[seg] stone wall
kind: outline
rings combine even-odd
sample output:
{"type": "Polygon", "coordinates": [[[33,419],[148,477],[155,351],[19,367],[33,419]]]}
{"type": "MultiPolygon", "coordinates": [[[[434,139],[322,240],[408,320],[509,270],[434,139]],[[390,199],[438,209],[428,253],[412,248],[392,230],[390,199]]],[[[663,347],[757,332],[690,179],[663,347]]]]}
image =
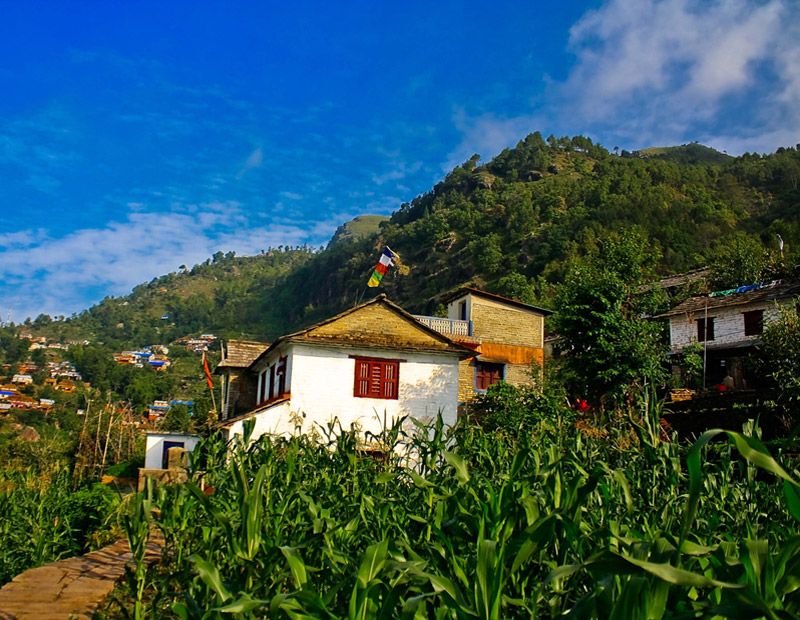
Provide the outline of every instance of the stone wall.
{"type": "MultiPolygon", "coordinates": [[[[707,342],[709,346],[723,346],[749,340],[758,340],[759,336],[745,336],[743,312],[757,310],[764,310],[763,320],[764,326],[773,321],[780,315],[775,302],[757,302],[755,303],[709,309],[707,318],[714,319],[714,339],[707,342]]],[[[704,309],[697,312],[684,314],[671,317],[670,322],[670,333],[672,350],[677,351],[697,341],[697,320],[706,318],[704,309]]]]}
{"type": "Polygon", "coordinates": [[[473,336],[483,341],[528,347],[543,348],[543,332],[544,318],[540,315],[527,311],[508,307],[496,302],[472,296],[471,317],[473,324],[473,336]]]}

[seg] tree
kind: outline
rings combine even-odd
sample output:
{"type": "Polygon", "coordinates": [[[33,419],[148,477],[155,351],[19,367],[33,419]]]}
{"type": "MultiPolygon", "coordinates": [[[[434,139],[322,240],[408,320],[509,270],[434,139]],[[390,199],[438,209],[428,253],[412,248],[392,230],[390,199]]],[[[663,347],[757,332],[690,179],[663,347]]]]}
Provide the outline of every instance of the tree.
{"type": "Polygon", "coordinates": [[[572,269],[556,299],[555,329],[560,336],[557,349],[566,354],[562,366],[562,378],[575,396],[582,396],[591,402],[617,404],[630,397],[645,380],[661,382],[665,374],[661,363],[664,350],[661,335],[662,326],[644,317],[657,309],[661,300],[661,290],[644,290],[640,287],[651,278],[658,256],[647,239],[634,232],[626,232],[620,238],[604,241],[599,252],[585,257],[572,269]]]}
{"type": "Polygon", "coordinates": [[[188,408],[184,405],[173,405],[170,409],[161,424],[162,430],[170,432],[180,432],[184,433],[189,431],[191,426],[191,420],[189,416],[188,408]]]}
{"type": "Polygon", "coordinates": [[[762,343],[759,349],[760,356],[759,365],[765,376],[773,383],[778,395],[778,399],[786,411],[796,411],[800,402],[800,317],[796,305],[792,307],[780,306],[778,318],[767,325],[761,336],[762,343]]]}
{"type": "Polygon", "coordinates": [[[721,241],[711,265],[711,285],[717,289],[726,289],[753,284],[781,276],[785,269],[782,259],[774,255],[766,249],[758,238],[742,233],[738,233],[721,241]]]}

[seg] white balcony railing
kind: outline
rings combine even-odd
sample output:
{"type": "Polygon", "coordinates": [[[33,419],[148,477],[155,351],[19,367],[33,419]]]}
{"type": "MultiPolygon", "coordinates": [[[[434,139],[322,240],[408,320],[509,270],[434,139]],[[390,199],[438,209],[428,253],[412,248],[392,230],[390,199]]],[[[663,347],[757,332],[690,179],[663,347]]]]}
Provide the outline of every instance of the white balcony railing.
{"type": "Polygon", "coordinates": [[[463,320],[453,320],[446,318],[427,316],[414,315],[414,318],[427,327],[442,334],[450,336],[454,335],[467,336],[472,336],[472,328],[471,321],[463,320]]]}

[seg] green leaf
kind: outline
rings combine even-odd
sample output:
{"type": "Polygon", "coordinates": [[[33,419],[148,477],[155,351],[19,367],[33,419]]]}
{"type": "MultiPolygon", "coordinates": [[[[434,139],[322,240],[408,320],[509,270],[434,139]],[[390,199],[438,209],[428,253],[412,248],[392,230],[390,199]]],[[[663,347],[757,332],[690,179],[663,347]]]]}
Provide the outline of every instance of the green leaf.
{"type": "Polygon", "coordinates": [[[295,585],[298,589],[302,588],[307,581],[307,578],[305,565],[296,548],[285,546],[281,546],[279,549],[287,560],[294,579],[295,585]]]}
{"type": "Polygon", "coordinates": [[[366,588],[371,581],[377,576],[385,564],[388,551],[388,540],[385,539],[380,542],[369,546],[366,551],[357,575],[358,582],[362,588],[366,588]]]}
{"type": "Polygon", "coordinates": [[[455,469],[456,477],[460,484],[466,484],[469,480],[468,468],[465,460],[460,456],[450,451],[444,451],[443,454],[444,459],[455,469]]]}
{"type": "Polygon", "coordinates": [[[238,599],[222,607],[216,608],[212,611],[218,611],[224,613],[247,613],[261,607],[265,607],[269,605],[269,601],[260,600],[251,598],[245,594],[241,594],[238,599]]]}
{"type": "Polygon", "coordinates": [[[200,577],[207,586],[212,589],[223,602],[229,600],[232,596],[223,583],[218,568],[211,562],[203,559],[199,556],[195,554],[189,557],[189,560],[193,562],[200,577]]]}

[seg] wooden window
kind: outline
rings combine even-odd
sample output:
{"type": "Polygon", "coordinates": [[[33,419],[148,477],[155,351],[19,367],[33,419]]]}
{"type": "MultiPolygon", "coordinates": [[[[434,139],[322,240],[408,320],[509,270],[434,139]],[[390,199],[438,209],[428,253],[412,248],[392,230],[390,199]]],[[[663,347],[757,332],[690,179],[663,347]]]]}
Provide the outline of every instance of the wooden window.
{"type": "Polygon", "coordinates": [[[287,357],[280,357],[276,366],[276,373],[278,380],[278,390],[277,395],[281,396],[287,393],[286,386],[287,362],[287,357]]]}
{"type": "Polygon", "coordinates": [[[707,319],[696,319],[697,327],[697,338],[698,342],[702,342],[714,340],[715,337],[714,332],[714,317],[710,317],[707,319]]]}
{"type": "Polygon", "coordinates": [[[483,362],[476,362],[475,373],[475,389],[479,391],[486,391],[488,387],[502,379],[504,375],[504,365],[502,364],[483,362]]]}
{"type": "Polygon", "coordinates": [[[265,372],[260,373],[260,392],[258,395],[258,402],[262,402],[266,400],[267,388],[267,383],[268,375],[267,371],[263,371],[265,372]]]}
{"type": "Polygon", "coordinates": [[[386,399],[398,399],[399,370],[399,362],[360,358],[355,358],[355,370],[354,397],[360,397],[386,399]]]}
{"type": "Polygon", "coordinates": [[[460,302],[459,307],[459,316],[460,320],[467,320],[467,304],[465,300],[464,302],[460,302]]]}
{"type": "MultiPolygon", "coordinates": [[[[275,376],[275,365],[271,365],[269,372],[269,378],[268,399],[271,400],[275,394],[274,390],[275,376]]],[[[265,378],[266,381],[266,375],[265,378]]]]}
{"type": "Polygon", "coordinates": [[[744,330],[745,336],[749,336],[758,335],[763,333],[763,310],[754,310],[754,311],[743,312],[744,322],[744,330]]]}

